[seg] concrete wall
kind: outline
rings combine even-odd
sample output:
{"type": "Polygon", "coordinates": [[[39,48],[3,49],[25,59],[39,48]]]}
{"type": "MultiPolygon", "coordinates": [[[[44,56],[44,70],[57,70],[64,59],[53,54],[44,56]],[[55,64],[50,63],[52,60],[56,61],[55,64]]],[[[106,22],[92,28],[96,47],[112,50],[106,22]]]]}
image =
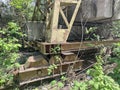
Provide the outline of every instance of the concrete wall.
{"type": "MultiPolygon", "coordinates": [[[[105,19],[111,18],[113,16],[113,12],[114,8],[113,10],[113,4],[114,4],[113,0],[83,0],[80,8],[75,21],[78,22],[79,22],[83,19],[85,21],[93,21],[105,19]]],[[[72,15],[71,11],[72,13],[74,9],[74,6],[70,6],[68,9],[68,19],[70,19],[72,15]]],[[[120,1],[120,0],[117,0],[119,1],[120,1]]],[[[115,1],[116,3],[116,0],[115,1]]],[[[120,4],[119,5],[120,7],[120,4]]]]}
{"type": "Polygon", "coordinates": [[[115,1],[114,4],[114,10],[113,13],[114,11],[113,16],[112,20],[115,20],[120,19],[120,0],[113,0],[115,1]]]}
{"type": "Polygon", "coordinates": [[[45,37],[45,23],[41,22],[33,21],[34,22],[31,21],[27,22],[26,26],[27,24],[26,33],[28,37],[28,40],[38,40],[42,41],[45,37]]]}

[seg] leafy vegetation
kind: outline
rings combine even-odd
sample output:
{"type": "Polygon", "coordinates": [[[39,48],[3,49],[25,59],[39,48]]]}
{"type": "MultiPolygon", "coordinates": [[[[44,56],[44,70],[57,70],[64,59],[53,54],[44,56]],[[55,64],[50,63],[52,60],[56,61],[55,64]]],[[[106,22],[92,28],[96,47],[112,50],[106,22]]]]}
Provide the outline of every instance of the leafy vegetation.
{"type": "MultiPolygon", "coordinates": [[[[90,79],[86,79],[85,81],[80,81],[74,80],[73,82],[73,86],[72,84],[71,90],[120,90],[120,85],[118,84],[119,82],[117,81],[116,83],[116,80],[119,80],[119,76],[118,78],[119,74],[118,71],[120,67],[119,64],[117,68],[115,68],[115,70],[113,74],[109,74],[111,75],[109,76],[104,73],[103,66],[104,63],[102,53],[103,55],[104,50],[103,52],[103,49],[102,49],[99,55],[96,56],[97,61],[95,65],[94,64],[93,68],[88,69],[86,73],[87,75],[90,79]],[[117,70],[117,74],[116,72],[117,70]]],[[[64,87],[65,86],[65,82],[67,79],[66,77],[62,76],[61,81],[57,82],[59,81],[54,80],[51,82],[51,86],[53,87],[57,87],[57,88],[57,89],[54,90],[57,90],[58,89],[58,87],[60,88],[64,87]]],[[[117,52],[115,48],[115,53],[117,53],[119,52],[119,49],[118,52],[117,52]]],[[[120,45],[120,44],[116,44],[119,45],[120,45]]],[[[116,63],[118,63],[117,61],[116,63]]]]}
{"type": "Polygon", "coordinates": [[[6,28],[2,29],[0,29],[0,38],[1,36],[0,41],[0,86],[9,85],[7,84],[12,84],[13,77],[13,73],[14,69],[17,69],[15,68],[19,67],[19,65],[17,61],[16,61],[19,56],[18,54],[19,48],[20,47],[22,46],[19,43],[19,39],[22,35],[23,34],[19,32],[20,28],[16,23],[10,22],[9,22],[6,28]]]}
{"type": "Polygon", "coordinates": [[[112,33],[114,36],[114,37],[118,37],[116,38],[120,37],[120,21],[115,21],[115,23],[114,21],[110,27],[110,29],[112,33]],[[112,27],[111,28],[111,26],[112,26],[112,27]]]}
{"type": "Polygon", "coordinates": [[[120,86],[114,81],[115,80],[111,78],[111,77],[104,74],[102,65],[103,61],[101,55],[99,55],[95,58],[97,58],[97,63],[92,67],[94,68],[89,69],[87,72],[88,76],[92,78],[91,79],[86,81],[82,82],[75,81],[74,84],[73,88],[71,89],[76,90],[120,90],[120,86]]]}
{"type": "MultiPolygon", "coordinates": [[[[20,28],[16,23],[10,22],[9,22],[7,26],[1,29],[0,30],[0,87],[3,86],[13,84],[13,71],[19,67],[19,63],[17,61],[19,54],[18,53],[21,46],[19,43],[19,39],[24,35],[20,32],[20,28]]],[[[88,80],[82,81],[82,82],[75,80],[72,83],[71,90],[120,90],[120,43],[116,43],[113,49],[113,54],[110,58],[111,61],[117,64],[117,66],[113,71],[113,72],[108,75],[105,75],[104,71],[103,73],[103,64],[106,64],[103,62],[103,58],[101,54],[97,56],[96,55],[97,62],[94,66],[87,71],[87,76],[91,78],[88,80]]],[[[32,19],[33,16],[38,17],[33,20],[45,20],[45,15],[42,16],[40,9],[41,9],[41,5],[45,6],[45,4],[47,3],[43,2],[47,0],[10,0],[10,9],[11,7],[13,8],[14,7],[15,14],[18,15],[16,19],[20,22],[23,21],[21,22],[25,21],[23,19],[24,17],[27,21],[32,19]],[[42,18],[40,17],[41,15],[42,17],[42,18]]],[[[120,37],[120,22],[118,21],[119,22],[114,22],[108,25],[103,25],[102,30],[103,28],[109,30],[110,30],[114,38],[115,37],[120,37]]],[[[95,27],[91,27],[87,29],[86,30],[87,37],[83,38],[86,40],[95,40],[99,41],[102,37],[97,33],[96,32],[97,30],[96,25],[95,27]]],[[[63,76],[62,75],[61,81],[57,81],[55,80],[50,83],[52,87],[57,86],[57,89],[60,89],[64,87],[67,80],[67,78],[63,76]]],[[[50,52],[51,52],[56,56],[54,56],[56,61],[60,61],[61,60],[59,56],[60,49],[60,45],[59,45],[54,48],[52,48],[50,52]]],[[[57,65],[55,64],[53,64],[49,66],[48,71],[48,75],[51,75],[53,71],[54,74],[54,69],[57,69],[57,65]]],[[[42,7],[43,11],[47,8],[46,7],[42,7]]],[[[5,16],[6,20],[7,20],[8,16],[5,16]]],[[[94,45],[88,44],[88,46],[92,46],[94,45]]],[[[9,7],[5,6],[7,10],[7,8],[9,7]]],[[[9,21],[11,20],[12,22],[12,19],[9,19],[9,21]]],[[[34,90],[38,90],[37,88],[34,90]]]]}
{"type": "Polygon", "coordinates": [[[35,21],[39,21],[44,19],[45,20],[46,15],[44,14],[46,11],[46,3],[47,5],[46,1],[48,0],[25,0],[27,1],[21,0],[13,0],[10,2],[11,6],[15,7],[14,8],[16,13],[19,14],[20,17],[26,19],[28,21],[32,21],[30,20],[35,21]]]}
{"type": "Polygon", "coordinates": [[[22,0],[12,0],[11,5],[17,8],[17,9],[21,9],[26,8],[29,4],[29,2],[30,4],[32,0],[24,0],[26,1],[22,0]]]}
{"type": "Polygon", "coordinates": [[[104,74],[102,66],[102,62],[103,64],[102,59],[100,55],[98,56],[97,57],[97,62],[92,69],[89,69],[87,73],[88,73],[88,75],[92,76],[92,80],[91,80],[87,83],[89,83],[89,88],[92,90],[119,90],[120,88],[118,84],[110,77],[104,74]]]}
{"type": "Polygon", "coordinates": [[[50,74],[54,73],[54,69],[57,69],[57,66],[54,64],[53,64],[49,66],[47,70],[48,70],[48,75],[52,75],[50,74]]]}
{"type": "Polygon", "coordinates": [[[62,76],[60,80],[60,81],[55,80],[51,81],[50,85],[53,87],[57,87],[56,88],[55,90],[58,90],[64,87],[65,85],[65,81],[68,79],[66,77],[62,76]]]}
{"type": "MultiPolygon", "coordinates": [[[[55,60],[61,62],[60,55],[59,56],[60,50],[60,45],[55,46],[57,47],[51,48],[51,51],[54,55],[55,60]]],[[[57,69],[58,68],[56,64],[54,62],[53,64],[49,66],[47,70],[48,70],[48,75],[52,75],[50,74],[54,73],[54,69],[57,69]]]]}
{"type": "Polygon", "coordinates": [[[117,64],[117,66],[118,67],[114,68],[113,72],[109,74],[120,86],[120,43],[119,43],[115,44],[115,45],[113,49],[113,57],[110,58],[111,61],[117,64]]]}
{"type": "Polygon", "coordinates": [[[84,29],[86,30],[86,33],[85,33],[87,37],[85,37],[85,40],[93,40],[91,41],[95,40],[100,41],[100,36],[99,35],[95,33],[97,29],[97,27],[91,27],[88,29],[89,28],[84,29]]]}
{"type": "Polygon", "coordinates": [[[22,24],[26,22],[27,21],[31,20],[32,18],[33,13],[34,9],[34,2],[36,1],[32,0],[12,0],[11,2],[10,0],[10,5],[13,9],[14,7],[14,13],[16,14],[16,18],[18,19],[13,19],[16,21],[20,23],[21,24],[22,22],[22,24]]]}

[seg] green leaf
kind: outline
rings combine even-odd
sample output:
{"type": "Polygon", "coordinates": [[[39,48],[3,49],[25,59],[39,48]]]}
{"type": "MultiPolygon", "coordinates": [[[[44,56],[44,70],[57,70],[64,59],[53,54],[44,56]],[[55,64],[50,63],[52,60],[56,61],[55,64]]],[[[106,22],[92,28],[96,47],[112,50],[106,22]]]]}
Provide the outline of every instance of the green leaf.
{"type": "Polygon", "coordinates": [[[89,83],[90,85],[94,85],[94,81],[92,80],[90,80],[89,83]]]}
{"type": "Polygon", "coordinates": [[[62,81],[66,81],[68,79],[66,77],[62,76],[61,79],[62,81]]]}
{"type": "Polygon", "coordinates": [[[57,82],[58,81],[54,80],[50,83],[52,86],[56,84],[57,82]]]}
{"type": "Polygon", "coordinates": [[[95,85],[94,86],[96,90],[100,89],[99,88],[99,84],[97,82],[93,84],[95,85]]]}
{"type": "Polygon", "coordinates": [[[1,79],[0,82],[1,84],[6,82],[5,79],[1,79]]]}
{"type": "Polygon", "coordinates": [[[60,87],[60,88],[64,87],[64,84],[62,82],[58,82],[58,87],[60,87]]]}
{"type": "Polygon", "coordinates": [[[74,90],[79,90],[79,87],[75,86],[71,89],[74,90]]]}

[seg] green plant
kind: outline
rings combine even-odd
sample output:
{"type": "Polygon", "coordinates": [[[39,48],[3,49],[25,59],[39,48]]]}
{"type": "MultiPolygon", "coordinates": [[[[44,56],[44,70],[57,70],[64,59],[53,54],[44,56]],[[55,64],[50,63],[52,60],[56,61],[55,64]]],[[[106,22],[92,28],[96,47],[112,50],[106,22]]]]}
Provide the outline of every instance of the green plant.
{"type": "Polygon", "coordinates": [[[86,30],[87,37],[85,37],[85,40],[95,40],[100,41],[100,36],[94,32],[97,30],[97,27],[90,27],[88,30],[86,27],[85,31],[86,30]]]}
{"type": "Polygon", "coordinates": [[[88,86],[86,82],[82,82],[74,81],[73,84],[74,82],[74,87],[73,85],[72,90],[89,90],[87,89],[88,87],[88,86]]]}
{"type": "Polygon", "coordinates": [[[67,79],[65,76],[62,76],[61,79],[64,83],[67,79]]]}
{"type": "Polygon", "coordinates": [[[119,20],[117,21],[112,22],[112,25],[108,26],[110,27],[109,30],[111,30],[111,31],[115,38],[116,37],[120,37],[120,21],[119,20]],[[112,26],[112,27],[111,28],[111,26],[112,26]]]}
{"type": "Polygon", "coordinates": [[[98,28],[94,27],[90,27],[88,30],[86,27],[86,34],[92,33],[98,28]]]}
{"type": "Polygon", "coordinates": [[[54,74],[54,69],[57,69],[57,65],[53,64],[49,66],[47,70],[48,70],[48,75],[51,75],[52,71],[54,74]]]}
{"type": "Polygon", "coordinates": [[[54,80],[50,83],[52,87],[53,86],[57,83],[57,82],[58,81],[54,80]]]}
{"type": "Polygon", "coordinates": [[[120,88],[118,84],[110,77],[104,74],[102,65],[103,63],[101,55],[99,55],[95,58],[97,58],[97,63],[94,65],[95,66],[87,71],[88,76],[89,74],[92,78],[93,79],[88,82],[89,86],[90,89],[93,90],[119,90],[120,88]]]}
{"type": "Polygon", "coordinates": [[[60,45],[58,45],[53,48],[51,48],[51,52],[54,54],[56,54],[60,53],[61,47],[60,49],[60,45]]]}
{"type": "Polygon", "coordinates": [[[103,63],[103,58],[101,54],[102,54],[103,50],[101,50],[100,55],[97,55],[96,57],[97,61],[93,67],[93,68],[88,69],[87,74],[90,78],[91,76],[91,78],[92,79],[88,80],[82,82],[74,81],[74,86],[73,84],[72,90],[120,90],[120,86],[114,81],[115,80],[111,78],[111,77],[104,74],[102,64],[103,66],[104,61],[103,63]]]}
{"type": "MultiPolygon", "coordinates": [[[[60,57],[61,56],[57,54],[60,52],[60,45],[55,46],[57,47],[51,48],[52,55],[53,53],[54,55],[54,57],[56,61],[60,61],[61,63],[60,57]]],[[[49,75],[53,72],[54,74],[54,69],[57,69],[57,65],[55,64],[53,64],[49,66],[47,70],[48,70],[48,75],[49,75]]]]}
{"type": "Polygon", "coordinates": [[[112,73],[108,74],[120,85],[120,43],[117,43],[114,45],[113,52],[114,57],[111,57],[110,60],[111,61],[117,64],[117,65],[114,69],[112,73]]]}
{"type": "Polygon", "coordinates": [[[52,55],[53,53],[54,55],[55,60],[61,62],[60,55],[59,56],[60,50],[61,50],[60,45],[55,46],[57,47],[51,48],[52,55]]]}
{"type": "Polygon", "coordinates": [[[31,20],[32,18],[32,17],[34,10],[34,6],[35,0],[12,0],[10,1],[10,5],[13,9],[14,7],[14,12],[16,16],[15,15],[15,20],[22,24],[26,22],[26,20],[31,20]],[[17,18],[17,19],[16,20],[16,18],[17,18]]]}
{"type": "Polygon", "coordinates": [[[7,85],[12,83],[13,77],[13,73],[12,73],[15,68],[19,67],[19,65],[16,60],[17,60],[18,56],[19,58],[18,50],[19,52],[19,47],[21,47],[21,45],[17,42],[19,42],[18,38],[23,34],[19,32],[20,28],[16,23],[10,22],[9,22],[7,27],[3,29],[0,29],[0,38],[1,36],[0,41],[0,86],[2,86],[7,85]]]}
{"type": "MultiPolygon", "coordinates": [[[[14,7],[16,13],[20,15],[19,16],[23,19],[22,20],[26,19],[30,21],[30,20],[34,21],[38,21],[45,20],[46,17],[47,7],[46,5],[48,4],[47,1],[48,0],[11,0],[10,3],[11,6],[14,7]],[[24,19],[22,18],[25,17],[24,19]]],[[[18,18],[17,19],[18,21],[18,18]]]]}
{"type": "Polygon", "coordinates": [[[64,87],[65,83],[65,81],[63,81],[67,79],[63,76],[62,76],[60,81],[54,80],[49,84],[53,87],[56,87],[56,90],[60,90],[59,89],[64,87]]]}
{"type": "Polygon", "coordinates": [[[27,1],[21,0],[12,0],[10,4],[18,9],[22,9],[28,6],[29,4],[29,2],[30,4],[32,0],[25,0],[27,1]]]}

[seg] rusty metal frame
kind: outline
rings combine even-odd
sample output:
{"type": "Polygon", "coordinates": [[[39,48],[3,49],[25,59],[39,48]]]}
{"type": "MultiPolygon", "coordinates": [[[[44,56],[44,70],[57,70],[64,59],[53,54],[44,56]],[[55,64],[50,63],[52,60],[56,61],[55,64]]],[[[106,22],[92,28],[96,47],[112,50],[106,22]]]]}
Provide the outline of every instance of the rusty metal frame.
{"type": "Polygon", "coordinates": [[[47,38],[46,39],[48,40],[45,40],[51,43],[54,42],[60,43],[62,42],[66,42],[72,27],[78,11],[81,3],[81,0],[55,0],[54,3],[53,10],[52,8],[51,20],[49,19],[50,21],[48,21],[47,20],[47,36],[46,34],[47,38]],[[76,5],[76,6],[71,19],[70,22],[70,24],[68,21],[62,9],[62,7],[65,7],[69,5],[76,5]],[[67,27],[67,29],[58,29],[59,15],[61,14],[64,21],[67,27]],[[48,23],[49,22],[50,26],[49,27],[48,23]]]}

